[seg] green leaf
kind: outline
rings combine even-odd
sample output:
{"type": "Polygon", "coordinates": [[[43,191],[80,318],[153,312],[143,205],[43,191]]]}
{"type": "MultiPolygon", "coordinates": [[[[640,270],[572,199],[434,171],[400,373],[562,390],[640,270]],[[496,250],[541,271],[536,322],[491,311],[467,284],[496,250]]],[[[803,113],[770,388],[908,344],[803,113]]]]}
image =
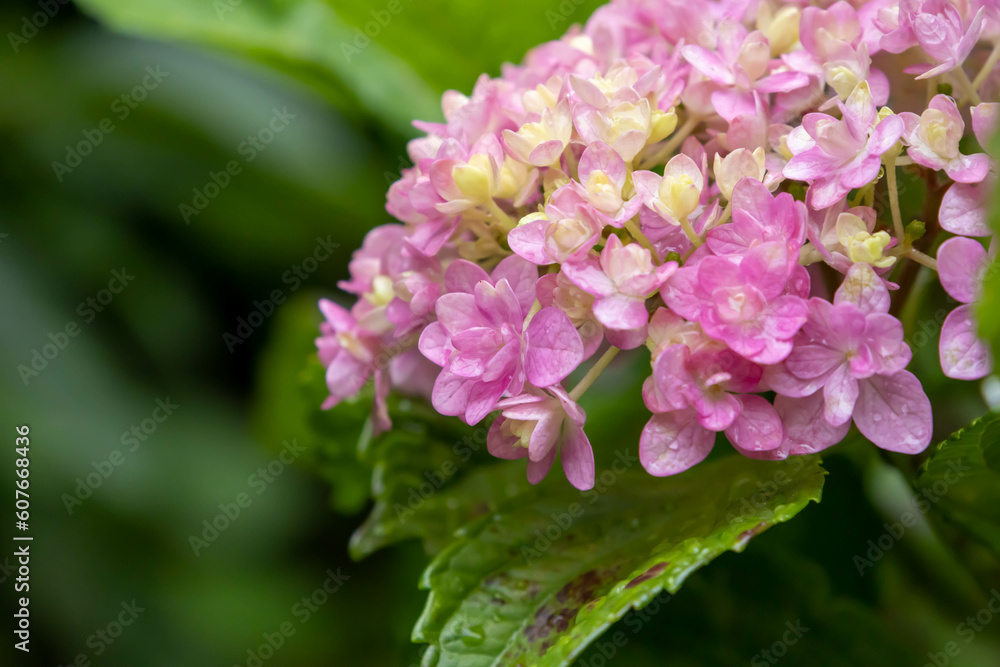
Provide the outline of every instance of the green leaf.
{"type": "Polygon", "coordinates": [[[238,5],[204,0],[136,0],[129,2],[114,0],[78,0],[81,7],[116,30],[161,40],[185,42],[224,50],[276,68],[293,76],[325,96],[344,110],[353,111],[360,107],[400,134],[411,135],[410,121],[414,118],[434,120],[441,116],[437,94],[424,83],[405,62],[392,55],[376,42],[367,44],[361,57],[351,57],[342,47],[355,39],[354,27],[345,23],[328,4],[319,0],[278,0],[244,1],[238,5]]]}
{"type": "Polygon", "coordinates": [[[479,667],[530,664],[546,667],[568,664],[584,647],[630,609],[642,607],[663,589],[674,593],[688,575],[728,550],[741,551],[755,534],[793,517],[811,501],[819,501],[825,473],[816,458],[798,458],[784,463],[766,463],[733,456],[702,465],[687,474],[665,480],[632,468],[636,457],[623,453],[611,477],[600,473],[596,489],[578,493],[553,474],[539,486],[508,501],[461,532],[459,539],[439,554],[426,571],[420,585],[431,590],[425,610],[414,631],[414,641],[433,644],[424,657],[425,666],[479,667]]]}
{"type": "Polygon", "coordinates": [[[485,452],[485,442],[488,426],[468,427],[455,418],[442,417],[420,401],[390,400],[390,412],[394,429],[364,445],[365,457],[373,463],[372,494],[376,504],[365,522],[351,538],[351,556],[360,559],[381,548],[406,539],[421,539],[428,554],[436,554],[451,540],[456,529],[495,509],[499,503],[529,489],[523,462],[497,461],[485,452]]]}
{"type": "Polygon", "coordinates": [[[975,421],[967,427],[958,431],[936,447],[914,482],[917,492],[950,522],[963,529],[994,550],[1000,553],[1000,415],[992,413],[975,421]]]}

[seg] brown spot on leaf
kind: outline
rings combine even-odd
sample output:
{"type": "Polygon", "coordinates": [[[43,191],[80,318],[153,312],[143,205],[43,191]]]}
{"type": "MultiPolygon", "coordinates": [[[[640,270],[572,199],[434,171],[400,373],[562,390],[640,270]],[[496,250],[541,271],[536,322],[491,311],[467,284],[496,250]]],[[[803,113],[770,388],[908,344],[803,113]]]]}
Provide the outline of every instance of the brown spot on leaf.
{"type": "Polygon", "coordinates": [[[661,574],[665,570],[669,563],[663,562],[653,566],[643,573],[633,579],[626,585],[626,589],[630,589],[661,574]]]}

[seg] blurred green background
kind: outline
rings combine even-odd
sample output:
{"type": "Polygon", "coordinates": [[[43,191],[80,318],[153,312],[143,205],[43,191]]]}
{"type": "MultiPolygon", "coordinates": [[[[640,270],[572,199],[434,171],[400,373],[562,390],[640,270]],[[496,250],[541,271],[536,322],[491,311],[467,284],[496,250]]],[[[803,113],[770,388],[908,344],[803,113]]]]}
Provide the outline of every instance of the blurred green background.
{"type": "MultiPolygon", "coordinates": [[[[585,20],[597,1],[518,0],[498,5],[467,0],[399,0],[397,15],[384,0],[350,2],[305,0],[85,0],[78,6],[51,0],[15,0],[0,10],[0,272],[3,443],[13,446],[13,425],[30,424],[32,443],[32,651],[29,657],[4,647],[18,665],[253,665],[269,635],[293,627],[268,665],[410,665],[420,658],[408,635],[425,599],[415,585],[428,557],[412,542],[352,563],[347,541],[364,516],[369,478],[364,466],[332,463],[312,450],[289,457],[312,438],[294,412],[299,388],[294,381],[317,321],[316,298],[332,295],[365,231],[387,221],[383,194],[405,165],[411,118],[440,120],[439,95],[448,87],[468,93],[477,78],[585,20]],[[117,637],[114,623],[132,602],[143,611],[117,637]],[[337,574],[342,587],[321,604],[314,595],[331,575],[337,574]],[[120,291],[113,271],[134,276],[120,291]],[[204,522],[225,526],[214,538],[204,522]],[[177,406],[165,417],[157,401],[177,406]]],[[[637,638],[615,652],[619,665],[698,664],[748,664],[800,618],[815,629],[784,664],[818,664],[811,656],[844,658],[842,664],[914,664],[950,639],[966,611],[975,612],[983,582],[1000,583],[992,556],[969,547],[982,578],[973,583],[924,526],[868,576],[860,577],[851,559],[882,533],[899,480],[865,448],[848,448],[830,460],[825,502],[739,556],[729,553],[692,581],[662,612],[620,624],[637,638]],[[948,589],[933,601],[916,587],[926,578],[948,589]],[[870,503],[864,489],[882,489],[870,503]]],[[[966,386],[937,425],[942,437],[983,411],[974,386],[966,386]]],[[[996,665],[996,626],[950,664],[996,665]]],[[[14,579],[5,547],[0,579],[8,592],[14,579]]],[[[5,638],[14,595],[5,594],[5,638]]],[[[599,664],[597,646],[580,663],[599,664]]],[[[13,478],[3,464],[4,489],[13,478]]]]}

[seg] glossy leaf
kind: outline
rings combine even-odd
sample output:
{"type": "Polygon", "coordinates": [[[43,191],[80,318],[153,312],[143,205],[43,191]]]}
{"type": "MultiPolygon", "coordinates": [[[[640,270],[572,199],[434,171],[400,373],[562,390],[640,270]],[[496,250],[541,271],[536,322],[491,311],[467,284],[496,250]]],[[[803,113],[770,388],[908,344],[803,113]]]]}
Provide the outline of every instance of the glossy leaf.
{"type": "Polygon", "coordinates": [[[950,522],[963,529],[996,551],[1000,552],[1000,415],[991,413],[957,432],[936,447],[914,482],[919,497],[923,498],[950,522]]]}
{"type": "Polygon", "coordinates": [[[414,640],[432,644],[424,659],[425,666],[485,667],[528,664],[546,666],[569,664],[591,641],[632,608],[642,607],[662,590],[675,593],[689,574],[728,550],[741,551],[753,536],[796,515],[811,501],[819,501],[825,473],[816,458],[799,458],[785,463],[765,463],[734,456],[703,465],[683,475],[667,479],[652,478],[638,467],[633,453],[623,452],[604,482],[591,491],[578,492],[554,477],[527,493],[521,494],[461,532],[461,537],[438,556],[423,575],[422,586],[431,590],[426,608],[414,632],[414,640]]]}

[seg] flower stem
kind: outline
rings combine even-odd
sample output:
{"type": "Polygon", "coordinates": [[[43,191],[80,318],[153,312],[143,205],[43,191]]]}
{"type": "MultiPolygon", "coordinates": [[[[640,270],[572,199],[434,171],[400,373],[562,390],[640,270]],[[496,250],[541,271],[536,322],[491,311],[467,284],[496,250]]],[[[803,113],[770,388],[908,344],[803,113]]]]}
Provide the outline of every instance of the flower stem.
{"type": "Polygon", "coordinates": [[[978,91],[1000,60],[1000,41],[998,41],[989,56],[980,70],[972,81],[972,86],[974,90],[978,91]]]}
{"type": "Polygon", "coordinates": [[[938,270],[937,262],[936,259],[912,247],[906,254],[909,257],[915,261],[936,271],[938,270]]]}
{"type": "Polygon", "coordinates": [[[499,206],[494,199],[490,198],[487,204],[487,208],[492,216],[503,228],[505,232],[509,232],[517,226],[517,223],[505,212],[499,206]]]}
{"type": "Polygon", "coordinates": [[[895,235],[900,244],[905,243],[905,230],[902,223],[900,211],[896,174],[896,156],[886,157],[886,171],[889,200],[895,235]]]}
{"type": "Polygon", "coordinates": [[[967,98],[971,100],[974,105],[980,104],[981,100],[975,87],[968,77],[963,68],[960,66],[951,71],[967,98]]]}
{"type": "Polygon", "coordinates": [[[695,114],[691,114],[682,125],[656,153],[641,160],[640,164],[640,168],[648,168],[666,162],[671,155],[693,131],[701,121],[701,117],[695,114]]]}
{"type": "Polygon", "coordinates": [[[680,225],[691,242],[696,248],[701,246],[704,241],[694,230],[690,222],[686,216],[685,216],[680,219],[680,225]]]}
{"type": "Polygon", "coordinates": [[[612,346],[608,349],[587,373],[571,391],[569,395],[572,400],[577,402],[619,352],[618,348],[612,346]]]}
{"type": "Polygon", "coordinates": [[[625,223],[624,227],[635,240],[643,247],[649,250],[655,263],[659,264],[658,254],[655,248],[649,239],[644,234],[636,223],[634,219],[630,219],[625,223]]]}

